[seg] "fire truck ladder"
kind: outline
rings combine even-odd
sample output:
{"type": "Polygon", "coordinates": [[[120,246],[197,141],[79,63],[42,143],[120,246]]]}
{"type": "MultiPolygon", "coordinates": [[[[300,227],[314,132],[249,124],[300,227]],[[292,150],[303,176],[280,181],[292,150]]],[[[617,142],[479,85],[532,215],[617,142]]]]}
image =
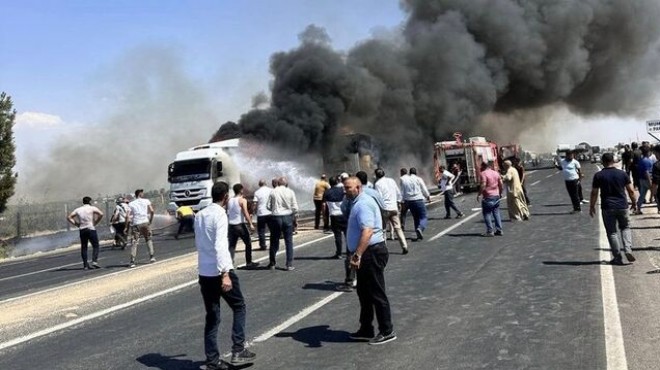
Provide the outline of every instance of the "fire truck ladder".
{"type": "Polygon", "coordinates": [[[476,170],[474,160],[474,147],[471,145],[466,145],[465,151],[466,169],[468,176],[469,183],[472,183],[477,181],[476,176],[476,170]]]}

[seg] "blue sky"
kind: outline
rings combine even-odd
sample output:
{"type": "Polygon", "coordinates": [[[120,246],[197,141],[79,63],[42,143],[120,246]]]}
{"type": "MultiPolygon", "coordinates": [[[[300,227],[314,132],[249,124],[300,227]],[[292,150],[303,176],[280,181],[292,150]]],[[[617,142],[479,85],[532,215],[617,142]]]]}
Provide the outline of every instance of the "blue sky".
{"type": "MultiPolygon", "coordinates": [[[[275,52],[291,49],[299,44],[297,36],[309,23],[324,27],[332,39],[335,48],[345,50],[376,32],[400,27],[406,17],[397,0],[211,0],[188,1],[158,0],[41,0],[3,0],[3,31],[0,35],[2,54],[0,61],[0,90],[8,92],[13,98],[19,117],[15,130],[19,172],[36,148],[43,153],[62,135],[71,134],[106,121],[112,110],[111,87],[106,86],[121,63],[135,53],[150,47],[165,49],[176,56],[186,75],[201,90],[213,109],[212,116],[219,121],[235,120],[250,108],[251,97],[258,92],[267,91],[271,77],[268,72],[269,58],[275,52]]],[[[570,142],[570,137],[579,136],[597,142],[606,142],[626,131],[632,139],[645,136],[643,123],[632,121],[615,122],[626,125],[614,136],[608,128],[612,121],[588,122],[567,115],[560,124],[547,129],[558,136],[560,142],[570,142]]],[[[210,137],[210,130],[199,137],[210,137]]]]}

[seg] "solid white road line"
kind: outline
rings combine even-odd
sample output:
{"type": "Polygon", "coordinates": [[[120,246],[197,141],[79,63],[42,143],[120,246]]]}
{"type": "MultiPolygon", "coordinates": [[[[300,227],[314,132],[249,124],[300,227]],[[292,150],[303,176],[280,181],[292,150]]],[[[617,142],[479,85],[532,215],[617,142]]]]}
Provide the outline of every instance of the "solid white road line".
{"type": "Polygon", "coordinates": [[[465,218],[461,221],[442,231],[437,234],[430,239],[429,240],[429,241],[433,241],[439,238],[457,228],[470,220],[475,217],[481,214],[480,212],[477,212],[465,218]]]}
{"type": "Polygon", "coordinates": [[[555,175],[553,174],[549,174],[551,175],[547,175],[546,178],[549,178],[555,175]]]}
{"type": "Polygon", "coordinates": [[[17,275],[7,276],[9,277],[0,278],[0,281],[4,281],[18,278],[32,275],[44,272],[47,272],[57,270],[63,268],[82,264],[82,262],[75,262],[77,263],[72,263],[64,265],[53,267],[46,269],[31,272],[17,275]]]}
{"type": "Polygon", "coordinates": [[[535,182],[530,185],[530,186],[534,186],[540,183],[542,181],[540,180],[539,180],[535,182]]]}
{"type": "Polygon", "coordinates": [[[531,175],[536,172],[538,171],[536,170],[531,170],[533,171],[526,172],[525,175],[531,175]]]}
{"type": "Polygon", "coordinates": [[[343,292],[334,292],[316,303],[304,309],[297,314],[291,317],[279,325],[271,329],[257,337],[252,341],[256,343],[265,341],[299,321],[343,294],[343,292]]]}
{"type": "MultiPolygon", "coordinates": [[[[617,298],[612,266],[608,264],[602,264],[600,269],[603,305],[607,369],[610,370],[624,370],[628,369],[617,298]]],[[[609,245],[603,223],[602,218],[598,216],[599,223],[600,247],[599,256],[601,260],[610,260],[609,245]]]]}
{"type": "MultiPolygon", "coordinates": [[[[161,291],[118,305],[84,316],[78,318],[40,331],[7,341],[0,344],[0,350],[2,350],[26,342],[30,340],[56,332],[79,324],[123,309],[130,307],[143,302],[148,301],[173,292],[192,286],[199,282],[195,279],[161,291]]],[[[329,238],[334,235],[326,235],[321,237],[294,247],[295,250],[329,238]]],[[[266,256],[255,260],[256,263],[270,258],[266,256]]],[[[25,297],[30,295],[27,295],[3,301],[0,303],[25,297]]],[[[277,255],[285,253],[285,250],[280,250],[277,255]]],[[[246,264],[243,264],[235,267],[241,267],[246,264]]],[[[331,300],[336,298],[331,296],[331,300]]],[[[103,276],[109,276],[110,274],[103,276]]]]}

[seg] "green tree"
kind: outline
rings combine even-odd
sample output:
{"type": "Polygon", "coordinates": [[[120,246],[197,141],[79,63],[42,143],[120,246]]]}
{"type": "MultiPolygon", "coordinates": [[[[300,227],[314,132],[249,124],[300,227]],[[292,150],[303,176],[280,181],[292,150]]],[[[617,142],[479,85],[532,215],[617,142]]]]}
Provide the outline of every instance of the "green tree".
{"type": "Polygon", "coordinates": [[[13,132],[13,127],[16,115],[11,98],[4,91],[0,95],[0,213],[5,212],[9,198],[14,195],[14,190],[16,182],[16,178],[17,174],[12,171],[16,163],[15,154],[15,146],[13,132]]]}

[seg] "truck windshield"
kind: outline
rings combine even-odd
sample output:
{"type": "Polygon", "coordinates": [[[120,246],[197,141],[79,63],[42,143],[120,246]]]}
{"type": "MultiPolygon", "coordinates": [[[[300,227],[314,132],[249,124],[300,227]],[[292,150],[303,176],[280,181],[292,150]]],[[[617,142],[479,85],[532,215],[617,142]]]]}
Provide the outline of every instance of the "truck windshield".
{"type": "Polygon", "coordinates": [[[206,158],[204,159],[199,159],[180,161],[172,163],[169,168],[169,174],[168,179],[170,183],[204,180],[211,178],[211,160],[206,158]]]}

